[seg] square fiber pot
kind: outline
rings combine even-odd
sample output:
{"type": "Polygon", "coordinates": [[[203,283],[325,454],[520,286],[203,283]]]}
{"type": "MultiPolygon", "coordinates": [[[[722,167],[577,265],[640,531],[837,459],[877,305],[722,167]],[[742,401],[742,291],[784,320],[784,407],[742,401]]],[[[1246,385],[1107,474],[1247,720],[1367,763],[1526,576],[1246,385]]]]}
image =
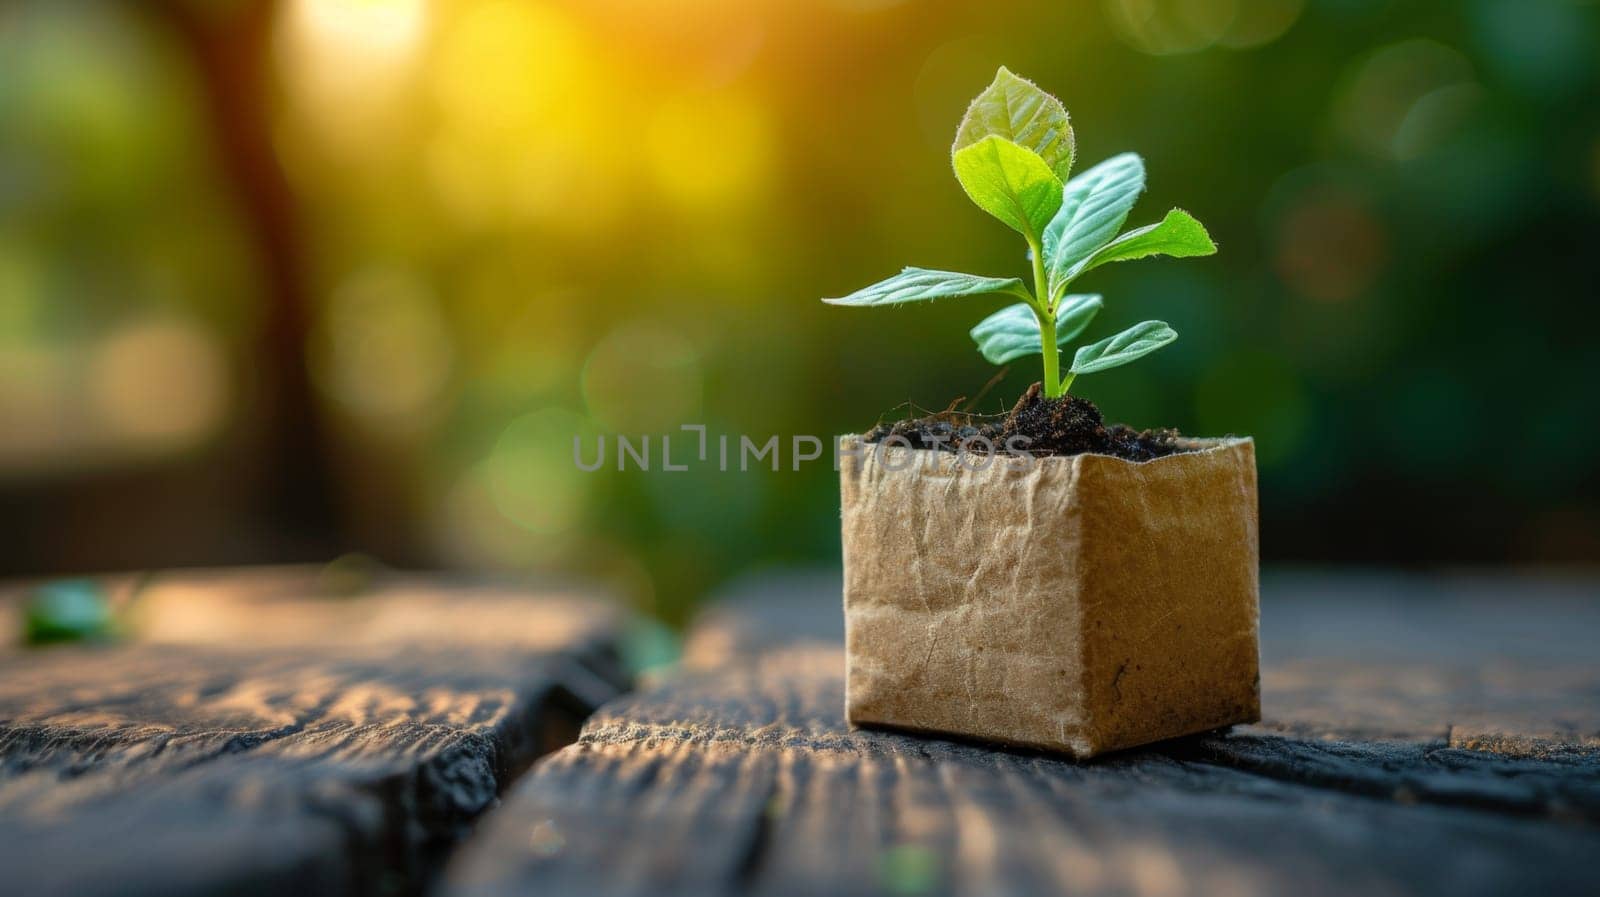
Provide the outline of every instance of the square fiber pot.
{"type": "Polygon", "coordinates": [[[935,733],[1069,753],[1078,758],[1259,719],[1257,488],[1253,441],[1247,438],[1198,440],[1199,450],[1140,463],[1095,454],[1034,458],[990,457],[865,444],[849,435],[840,448],[847,664],[847,716],[851,723],[935,733]]]}

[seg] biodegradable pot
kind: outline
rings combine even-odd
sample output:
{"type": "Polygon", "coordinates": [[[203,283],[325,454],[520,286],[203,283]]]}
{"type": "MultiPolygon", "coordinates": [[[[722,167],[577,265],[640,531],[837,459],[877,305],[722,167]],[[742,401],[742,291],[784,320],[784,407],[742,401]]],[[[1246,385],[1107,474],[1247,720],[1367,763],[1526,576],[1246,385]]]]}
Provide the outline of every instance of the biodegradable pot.
{"type": "Polygon", "coordinates": [[[865,443],[851,435],[840,446],[847,662],[847,717],[853,724],[886,726],[1068,752],[1077,758],[1259,719],[1257,485],[1251,439],[1196,440],[1199,450],[1140,463],[1094,454],[1035,458],[985,457],[865,443]]]}

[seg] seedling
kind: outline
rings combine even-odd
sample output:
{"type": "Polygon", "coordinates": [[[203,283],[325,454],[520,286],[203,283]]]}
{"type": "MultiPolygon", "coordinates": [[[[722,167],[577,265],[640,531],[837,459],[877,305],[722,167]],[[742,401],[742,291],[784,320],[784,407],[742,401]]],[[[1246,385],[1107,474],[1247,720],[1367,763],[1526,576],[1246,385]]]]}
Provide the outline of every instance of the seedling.
{"type": "Polygon", "coordinates": [[[1060,372],[1060,349],[1082,334],[1104,305],[1101,295],[1066,293],[1079,276],[1104,264],[1159,255],[1186,257],[1210,255],[1217,250],[1203,226],[1185,211],[1173,208],[1161,222],[1117,235],[1146,183],[1142,158],[1133,153],[1119,154],[1069,179],[1076,145],[1066,110],[1059,101],[1002,66],[990,86],[973,101],[960,124],[952,150],[954,174],[974,203],[1025,237],[1032,266],[1032,289],[1018,277],[993,277],[909,267],[901,273],[842,298],[823,300],[836,305],[873,306],[989,294],[1011,295],[1022,300],[989,316],[970,331],[983,357],[998,365],[1038,352],[1043,357],[1043,393],[1052,398],[1064,396],[1076,377],[1128,364],[1174,341],[1178,335],[1162,321],[1145,321],[1106,339],[1078,348],[1065,375],[1060,372]]]}

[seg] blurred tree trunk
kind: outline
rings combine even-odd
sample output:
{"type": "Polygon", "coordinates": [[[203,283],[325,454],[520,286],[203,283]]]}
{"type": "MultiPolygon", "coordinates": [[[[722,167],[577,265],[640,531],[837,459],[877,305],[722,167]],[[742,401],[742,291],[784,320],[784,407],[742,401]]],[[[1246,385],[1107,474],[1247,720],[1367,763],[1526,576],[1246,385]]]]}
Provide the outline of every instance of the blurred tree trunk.
{"type": "Polygon", "coordinates": [[[205,0],[137,0],[133,5],[168,33],[193,66],[218,164],[231,190],[259,267],[264,304],[258,343],[252,365],[259,411],[246,423],[247,452],[256,457],[252,479],[276,553],[300,557],[326,557],[340,550],[335,496],[325,452],[327,447],[306,363],[306,347],[313,313],[308,273],[294,197],[273,145],[270,84],[272,31],[276,4],[267,0],[218,3],[205,0]]]}

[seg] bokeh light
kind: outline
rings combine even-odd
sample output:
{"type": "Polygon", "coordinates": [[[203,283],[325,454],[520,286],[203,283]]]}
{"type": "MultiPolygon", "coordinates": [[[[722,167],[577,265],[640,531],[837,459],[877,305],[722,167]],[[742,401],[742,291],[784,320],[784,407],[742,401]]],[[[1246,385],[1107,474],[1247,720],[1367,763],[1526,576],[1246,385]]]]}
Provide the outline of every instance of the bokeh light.
{"type": "Polygon", "coordinates": [[[1149,54],[1165,55],[1195,52],[1219,45],[1231,48],[1248,48],[1267,44],[1281,37],[1299,18],[1305,5],[1304,0],[1105,0],[1106,13],[1119,34],[1130,46],[1149,54]]]}
{"type": "Polygon", "coordinates": [[[90,392],[96,409],[116,435],[144,447],[186,448],[219,430],[227,409],[231,379],[222,350],[213,334],[190,319],[145,320],[115,332],[98,346],[89,362],[90,392]]]}
{"type": "Polygon", "coordinates": [[[1222,46],[1237,49],[1258,47],[1272,42],[1280,38],[1298,21],[1306,6],[1306,0],[1240,0],[1234,17],[1220,39],[1222,46]]]}
{"type": "Polygon", "coordinates": [[[475,473],[482,477],[498,511],[511,521],[533,533],[543,535],[561,534],[577,526],[584,508],[589,480],[574,474],[574,440],[580,440],[585,447],[596,445],[594,430],[583,417],[561,408],[544,408],[512,420],[475,473]]]}
{"type": "Polygon", "coordinates": [[[306,117],[300,139],[313,140],[320,150],[358,159],[391,144],[402,136],[407,83],[427,34],[428,4],[425,0],[294,0],[282,6],[277,45],[277,69],[294,113],[306,117]]]}
{"type": "Polygon", "coordinates": [[[595,347],[582,367],[582,389],[589,412],[597,422],[617,433],[638,434],[663,433],[699,419],[703,387],[699,361],[693,344],[667,326],[628,321],[606,335],[595,347]]]}
{"type": "Polygon", "coordinates": [[[349,412],[369,421],[403,428],[425,425],[444,397],[453,364],[454,351],[449,328],[436,299],[415,273],[397,268],[375,268],[356,273],[336,288],[323,308],[313,339],[312,368],[325,392],[349,412]]]}
{"type": "Polygon", "coordinates": [[[1369,290],[1381,275],[1388,253],[1383,227],[1367,200],[1358,193],[1330,183],[1311,186],[1295,198],[1276,224],[1277,236],[1275,267],[1280,279],[1298,295],[1324,302],[1346,302],[1369,290]]]}
{"type": "Polygon", "coordinates": [[[1335,116],[1344,139],[1376,156],[1401,160],[1416,158],[1447,135],[1472,111],[1482,94],[1468,60],[1458,51],[1433,40],[1417,39],[1382,47],[1358,64],[1340,96],[1335,116]]]}

